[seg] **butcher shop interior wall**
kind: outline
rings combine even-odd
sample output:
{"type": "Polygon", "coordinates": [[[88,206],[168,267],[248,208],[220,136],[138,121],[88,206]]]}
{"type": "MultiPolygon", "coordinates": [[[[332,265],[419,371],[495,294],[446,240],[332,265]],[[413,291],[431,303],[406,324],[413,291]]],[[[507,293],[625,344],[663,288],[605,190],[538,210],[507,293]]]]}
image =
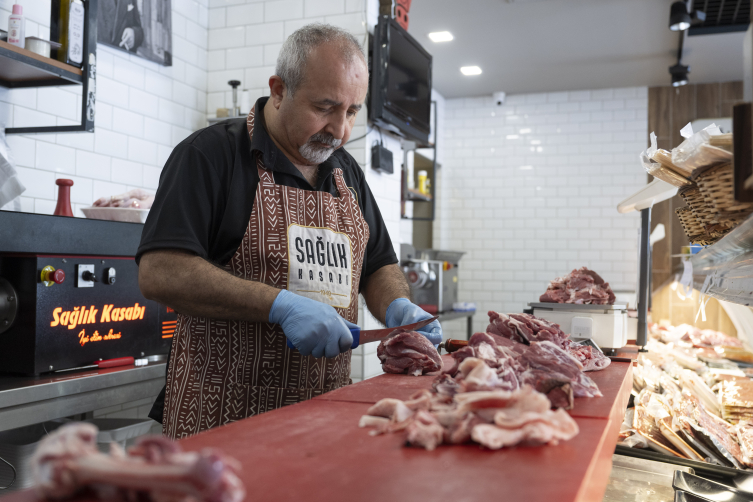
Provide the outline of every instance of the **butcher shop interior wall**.
{"type": "MultiPolygon", "coordinates": [[[[89,206],[100,197],[120,193],[132,188],[156,189],[162,167],[174,146],[195,130],[206,126],[207,92],[207,56],[209,0],[174,0],[172,4],[173,66],[167,67],[100,44],[97,53],[97,101],[94,133],[9,135],[7,139],[18,167],[19,177],[27,189],[21,198],[22,211],[53,214],[57,191],[54,180],[60,177],[72,179],[71,198],[75,215],[83,218],[80,208],[89,206]]],[[[63,87],[16,89],[0,88],[0,126],[13,127],[68,125],[80,121],[80,87],[63,87]]],[[[49,39],[50,0],[23,1],[27,35],[49,39]]],[[[0,29],[6,29],[13,0],[0,0],[0,29]]]]}
{"type": "MultiPolygon", "coordinates": [[[[475,301],[479,311],[521,312],[528,302],[537,301],[551,280],[583,265],[597,271],[619,295],[621,291],[634,292],[637,279],[637,244],[638,214],[621,215],[615,210],[619,202],[646,184],[646,173],[636,167],[637,155],[647,145],[647,87],[585,91],[512,95],[499,107],[491,96],[445,100],[444,160],[438,184],[438,215],[433,228],[434,248],[467,251],[459,271],[459,301],[475,301]]],[[[465,336],[461,322],[445,323],[444,331],[453,338],[465,336]]],[[[482,314],[474,317],[474,329],[483,331],[488,323],[482,314]]]]}

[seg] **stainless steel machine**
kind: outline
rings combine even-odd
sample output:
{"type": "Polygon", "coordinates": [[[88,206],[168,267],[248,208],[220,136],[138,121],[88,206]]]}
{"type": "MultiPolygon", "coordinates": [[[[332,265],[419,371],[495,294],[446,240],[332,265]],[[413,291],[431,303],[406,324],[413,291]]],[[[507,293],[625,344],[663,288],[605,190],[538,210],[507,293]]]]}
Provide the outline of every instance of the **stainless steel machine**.
{"type": "Polygon", "coordinates": [[[410,285],[413,302],[426,311],[433,314],[453,311],[453,304],[458,301],[458,268],[460,259],[466,252],[425,249],[417,249],[407,244],[401,244],[401,261],[400,265],[410,285]]]}

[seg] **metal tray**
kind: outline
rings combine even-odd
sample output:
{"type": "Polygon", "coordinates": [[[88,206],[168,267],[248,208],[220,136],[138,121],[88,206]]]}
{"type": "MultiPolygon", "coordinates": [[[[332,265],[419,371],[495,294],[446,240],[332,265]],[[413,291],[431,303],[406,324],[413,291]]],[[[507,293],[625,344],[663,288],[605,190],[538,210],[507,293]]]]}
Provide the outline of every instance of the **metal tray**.
{"type": "Polygon", "coordinates": [[[686,467],[692,467],[696,475],[712,479],[716,479],[731,480],[740,475],[748,476],[750,472],[727,467],[671,456],[648,450],[627,447],[622,445],[617,445],[615,449],[615,454],[661,462],[686,467]]]}

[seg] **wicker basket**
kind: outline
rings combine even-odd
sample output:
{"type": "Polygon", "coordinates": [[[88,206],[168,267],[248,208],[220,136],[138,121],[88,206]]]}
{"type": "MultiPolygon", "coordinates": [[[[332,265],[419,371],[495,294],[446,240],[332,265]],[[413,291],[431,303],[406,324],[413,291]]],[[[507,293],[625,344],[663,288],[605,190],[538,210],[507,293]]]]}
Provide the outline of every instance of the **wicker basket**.
{"type": "Polygon", "coordinates": [[[709,201],[705,199],[704,195],[695,183],[692,186],[681,189],[679,193],[699,223],[703,226],[710,225],[718,223],[715,212],[709,204],[709,201]]]}
{"type": "Polygon", "coordinates": [[[675,210],[685,232],[692,244],[708,245],[716,241],[719,237],[714,236],[707,233],[703,224],[701,224],[695,216],[690,207],[686,206],[675,210]]]}
{"type": "Polygon", "coordinates": [[[697,177],[696,182],[701,193],[707,205],[715,214],[714,221],[733,227],[753,211],[753,203],[747,202],[739,202],[734,199],[733,172],[732,164],[728,163],[704,171],[697,177]]]}

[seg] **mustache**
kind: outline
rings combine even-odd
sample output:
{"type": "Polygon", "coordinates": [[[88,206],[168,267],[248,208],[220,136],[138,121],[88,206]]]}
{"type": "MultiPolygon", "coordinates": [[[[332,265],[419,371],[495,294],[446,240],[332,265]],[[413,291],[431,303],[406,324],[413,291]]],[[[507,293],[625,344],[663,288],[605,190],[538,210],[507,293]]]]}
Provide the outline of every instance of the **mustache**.
{"type": "Polygon", "coordinates": [[[316,142],[326,145],[332,148],[336,148],[340,146],[343,140],[334,138],[331,134],[317,133],[311,136],[307,142],[308,144],[316,142]]]}

